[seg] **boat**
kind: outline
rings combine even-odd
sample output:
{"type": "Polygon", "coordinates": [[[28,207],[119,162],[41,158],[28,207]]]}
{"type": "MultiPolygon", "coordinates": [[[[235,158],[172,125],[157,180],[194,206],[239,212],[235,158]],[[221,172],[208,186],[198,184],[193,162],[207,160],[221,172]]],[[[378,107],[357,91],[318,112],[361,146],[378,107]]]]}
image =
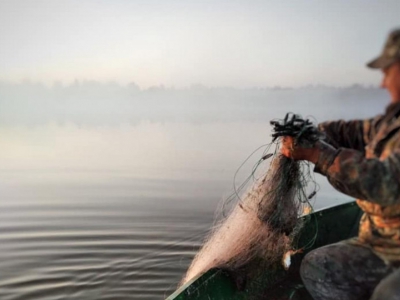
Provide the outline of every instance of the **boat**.
{"type": "Polygon", "coordinates": [[[278,300],[290,299],[293,300],[313,300],[302,283],[299,273],[300,265],[303,257],[309,252],[317,248],[357,236],[359,221],[363,213],[354,201],[343,204],[323,209],[303,217],[308,219],[298,237],[298,244],[300,248],[304,246],[304,251],[294,254],[291,258],[290,266],[286,269],[282,263],[270,269],[264,270],[257,279],[240,286],[233,280],[232,275],[229,271],[217,268],[211,269],[205,273],[194,278],[182,286],[165,300],[244,300],[255,299],[278,300]],[[310,239],[314,241],[312,245],[309,245],[310,239]]]}

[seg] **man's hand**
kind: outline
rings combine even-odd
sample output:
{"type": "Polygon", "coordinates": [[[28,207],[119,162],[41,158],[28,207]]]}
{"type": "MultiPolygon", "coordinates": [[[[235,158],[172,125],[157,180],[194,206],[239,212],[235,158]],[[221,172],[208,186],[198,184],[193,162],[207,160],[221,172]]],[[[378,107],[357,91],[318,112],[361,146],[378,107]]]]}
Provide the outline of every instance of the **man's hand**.
{"type": "Polygon", "coordinates": [[[306,160],[311,162],[315,164],[318,160],[319,154],[319,149],[318,147],[308,148],[303,148],[294,145],[294,141],[293,137],[287,136],[286,136],[282,138],[281,147],[281,153],[285,156],[289,158],[291,158],[295,160],[306,160]]]}

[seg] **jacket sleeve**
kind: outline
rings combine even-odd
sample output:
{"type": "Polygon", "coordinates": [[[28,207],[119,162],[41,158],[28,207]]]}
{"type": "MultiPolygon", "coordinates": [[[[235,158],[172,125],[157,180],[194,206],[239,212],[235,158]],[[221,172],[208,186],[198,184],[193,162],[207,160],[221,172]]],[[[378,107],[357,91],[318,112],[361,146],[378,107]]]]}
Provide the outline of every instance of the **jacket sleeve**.
{"type": "Polygon", "coordinates": [[[371,134],[371,130],[374,119],[367,119],[365,120],[356,120],[346,121],[342,120],[334,121],[323,122],[318,125],[319,130],[325,134],[326,138],[326,142],[332,145],[337,148],[345,148],[354,149],[363,152],[366,145],[369,141],[371,134]]]}
{"type": "Polygon", "coordinates": [[[320,155],[315,167],[315,171],[326,176],[331,184],[338,190],[350,196],[376,203],[384,206],[400,203],[400,149],[396,149],[384,160],[380,160],[375,158],[369,159],[365,158],[363,153],[357,150],[340,148],[336,149],[329,145],[323,144],[320,148],[320,155]]]}

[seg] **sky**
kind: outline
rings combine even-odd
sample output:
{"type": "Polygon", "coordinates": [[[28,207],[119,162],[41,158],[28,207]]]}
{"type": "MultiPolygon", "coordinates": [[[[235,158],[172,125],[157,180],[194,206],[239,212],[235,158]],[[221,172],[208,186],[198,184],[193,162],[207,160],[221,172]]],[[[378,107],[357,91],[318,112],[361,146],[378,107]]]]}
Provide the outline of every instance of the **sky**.
{"type": "Polygon", "coordinates": [[[0,2],[0,81],[19,81],[26,79],[52,84],[57,81],[69,83],[76,79],[81,80],[115,81],[122,84],[134,82],[143,88],[160,85],[179,88],[199,84],[207,86],[231,86],[241,88],[277,86],[302,86],[310,84],[320,84],[336,86],[346,86],[354,83],[379,85],[381,73],[367,69],[364,64],[379,54],[389,31],[399,26],[400,0],[367,1],[363,0],[255,0],[237,1],[216,0],[212,1],[186,0],[67,0],[34,0],[30,1],[6,0],[0,2]]]}

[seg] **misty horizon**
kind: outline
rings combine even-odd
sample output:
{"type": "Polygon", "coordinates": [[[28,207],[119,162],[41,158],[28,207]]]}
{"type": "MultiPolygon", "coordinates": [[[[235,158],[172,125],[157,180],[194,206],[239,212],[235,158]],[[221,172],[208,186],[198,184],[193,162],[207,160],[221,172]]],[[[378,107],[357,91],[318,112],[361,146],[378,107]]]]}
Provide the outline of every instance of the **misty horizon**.
{"type": "Polygon", "coordinates": [[[390,101],[385,91],[377,87],[357,84],[345,87],[332,87],[320,85],[296,88],[280,87],[250,88],[246,89],[231,87],[208,87],[201,85],[193,85],[187,88],[170,88],[161,86],[144,89],[133,83],[124,86],[115,82],[103,83],[94,80],[77,81],[69,85],[55,84],[50,87],[40,83],[25,81],[18,83],[8,83],[0,80],[0,125],[41,125],[53,122],[64,124],[69,122],[84,125],[136,124],[141,121],[164,122],[186,122],[195,123],[245,121],[265,121],[282,116],[288,111],[315,116],[319,121],[333,117],[348,118],[353,117],[344,107],[355,107],[362,104],[364,108],[358,117],[367,117],[383,111],[384,106],[390,101]]]}
{"type": "Polygon", "coordinates": [[[56,79],[52,81],[46,81],[36,80],[29,78],[22,78],[18,80],[12,80],[0,79],[0,88],[4,85],[16,85],[39,86],[49,89],[50,88],[58,88],[60,87],[65,88],[80,85],[103,85],[125,87],[133,87],[139,90],[144,91],[158,89],[181,90],[201,88],[199,89],[232,89],[237,90],[260,89],[274,90],[275,89],[293,89],[316,88],[340,89],[353,88],[363,88],[367,89],[374,88],[380,88],[380,83],[378,80],[376,84],[370,84],[361,82],[355,82],[347,84],[336,85],[330,84],[326,84],[317,82],[300,85],[284,85],[274,84],[270,85],[266,84],[262,85],[246,86],[222,85],[211,85],[195,82],[191,84],[183,86],[168,85],[163,83],[146,86],[142,86],[134,81],[134,80],[126,82],[115,80],[102,80],[82,78],[76,78],[71,81],[60,80],[56,79]]]}

